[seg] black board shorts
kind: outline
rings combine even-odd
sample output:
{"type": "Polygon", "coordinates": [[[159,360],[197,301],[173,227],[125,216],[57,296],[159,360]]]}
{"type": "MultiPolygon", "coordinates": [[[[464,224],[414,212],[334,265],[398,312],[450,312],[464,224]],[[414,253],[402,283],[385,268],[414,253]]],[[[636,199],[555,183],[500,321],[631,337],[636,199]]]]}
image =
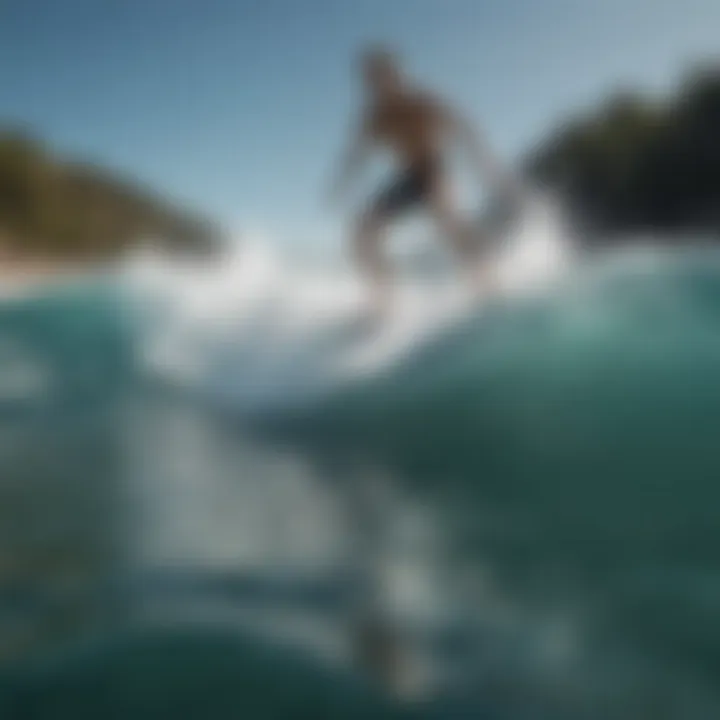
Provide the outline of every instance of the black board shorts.
{"type": "Polygon", "coordinates": [[[402,170],[375,198],[371,206],[373,214],[384,219],[393,217],[427,203],[430,199],[441,172],[440,163],[432,158],[411,164],[402,170]]]}

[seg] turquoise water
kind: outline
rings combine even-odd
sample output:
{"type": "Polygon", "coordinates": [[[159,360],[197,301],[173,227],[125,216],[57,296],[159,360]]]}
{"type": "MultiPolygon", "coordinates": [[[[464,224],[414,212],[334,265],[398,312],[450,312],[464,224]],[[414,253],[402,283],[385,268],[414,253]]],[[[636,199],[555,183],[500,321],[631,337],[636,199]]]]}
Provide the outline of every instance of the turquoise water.
{"type": "Polygon", "coordinates": [[[7,669],[6,707],[30,717],[237,717],[374,717],[387,714],[504,718],[712,718],[720,714],[720,529],[718,503],[720,404],[720,257],[710,251],[606,261],[539,297],[498,301],[384,371],[291,410],[248,418],[231,407],[147,377],[133,361],[134,321],[109,285],[79,287],[0,309],[0,420],[0,525],[4,552],[0,556],[0,655],[7,669]],[[315,650],[343,633],[342,609],[355,587],[337,572],[353,534],[336,521],[348,488],[380,475],[395,499],[391,526],[419,514],[431,540],[413,554],[414,582],[426,581],[436,623],[417,612],[426,655],[453,668],[430,702],[409,707],[386,696],[370,679],[315,650]],[[290,642],[281,627],[310,619],[309,639],[290,642]]]}

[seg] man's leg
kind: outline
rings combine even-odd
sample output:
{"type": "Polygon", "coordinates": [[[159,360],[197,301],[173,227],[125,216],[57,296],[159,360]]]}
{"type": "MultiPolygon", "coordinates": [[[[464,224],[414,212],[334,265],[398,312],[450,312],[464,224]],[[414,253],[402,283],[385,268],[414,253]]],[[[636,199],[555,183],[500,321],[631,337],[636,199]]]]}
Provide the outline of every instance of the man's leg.
{"type": "Polygon", "coordinates": [[[388,225],[422,201],[425,180],[422,174],[418,175],[418,170],[411,167],[401,173],[385,188],[377,195],[358,223],[355,239],[355,255],[360,268],[371,284],[373,309],[377,316],[388,312],[391,302],[392,280],[391,271],[384,253],[385,236],[388,225]]]}
{"type": "Polygon", "coordinates": [[[471,261],[476,240],[472,235],[471,229],[464,220],[454,201],[452,194],[444,181],[439,178],[434,182],[428,198],[429,209],[440,231],[460,261],[465,264],[471,261]]]}
{"type": "Polygon", "coordinates": [[[382,314],[388,309],[390,298],[391,272],[383,252],[383,244],[387,226],[387,217],[375,209],[371,209],[363,213],[356,226],[353,248],[356,262],[361,272],[368,281],[370,286],[372,308],[374,314],[382,314]]]}
{"type": "Polygon", "coordinates": [[[456,256],[462,264],[464,273],[472,286],[487,289],[493,285],[493,274],[489,265],[481,260],[483,238],[479,237],[477,232],[463,217],[445,183],[438,181],[430,194],[429,203],[430,210],[439,229],[449,243],[456,256]]]}

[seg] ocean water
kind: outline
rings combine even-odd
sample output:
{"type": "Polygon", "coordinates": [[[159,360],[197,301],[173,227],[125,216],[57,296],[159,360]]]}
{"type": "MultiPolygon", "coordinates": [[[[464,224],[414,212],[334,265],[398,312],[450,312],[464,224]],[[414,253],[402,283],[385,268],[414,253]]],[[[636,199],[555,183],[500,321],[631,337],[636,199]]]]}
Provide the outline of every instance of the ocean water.
{"type": "Polygon", "coordinates": [[[0,707],[3,718],[162,717],[403,717],[703,719],[720,715],[720,513],[718,506],[720,403],[720,254],[712,249],[638,250],[570,263],[567,239],[551,221],[534,216],[509,245],[500,272],[502,292],[478,302],[445,278],[403,279],[398,314],[380,333],[367,330],[359,314],[361,289],[338,269],[288,267],[265,246],[244,249],[216,266],[187,266],[145,253],[131,258],[119,273],[4,301],[0,311],[0,707]],[[408,700],[390,693],[368,670],[353,663],[353,619],[358,611],[376,613],[398,631],[404,666],[417,676],[421,694],[408,700]]]}

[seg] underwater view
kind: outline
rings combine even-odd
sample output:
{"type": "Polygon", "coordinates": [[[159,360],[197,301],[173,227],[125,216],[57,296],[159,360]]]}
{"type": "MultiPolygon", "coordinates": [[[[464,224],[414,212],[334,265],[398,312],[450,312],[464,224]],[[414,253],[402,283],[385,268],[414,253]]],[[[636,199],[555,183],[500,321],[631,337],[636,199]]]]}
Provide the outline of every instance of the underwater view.
{"type": "Polygon", "coordinates": [[[560,249],[560,232],[534,219],[520,232],[506,270],[506,292],[480,301],[457,297],[438,281],[419,296],[435,295],[434,316],[407,287],[401,331],[366,335],[354,325],[354,284],[339,272],[310,268],[289,284],[278,258],[258,247],[201,268],[139,253],[110,276],[65,282],[4,300],[0,325],[1,641],[7,717],[229,717],[250,708],[252,717],[404,716],[515,718],[709,718],[720,712],[717,508],[720,333],[720,255],[712,249],[621,251],[579,262],[560,249]],[[355,632],[369,616],[393,628],[393,665],[405,678],[401,695],[378,680],[372,653],[358,666],[355,632]],[[513,285],[513,269],[541,243],[546,261],[513,285]]]}

